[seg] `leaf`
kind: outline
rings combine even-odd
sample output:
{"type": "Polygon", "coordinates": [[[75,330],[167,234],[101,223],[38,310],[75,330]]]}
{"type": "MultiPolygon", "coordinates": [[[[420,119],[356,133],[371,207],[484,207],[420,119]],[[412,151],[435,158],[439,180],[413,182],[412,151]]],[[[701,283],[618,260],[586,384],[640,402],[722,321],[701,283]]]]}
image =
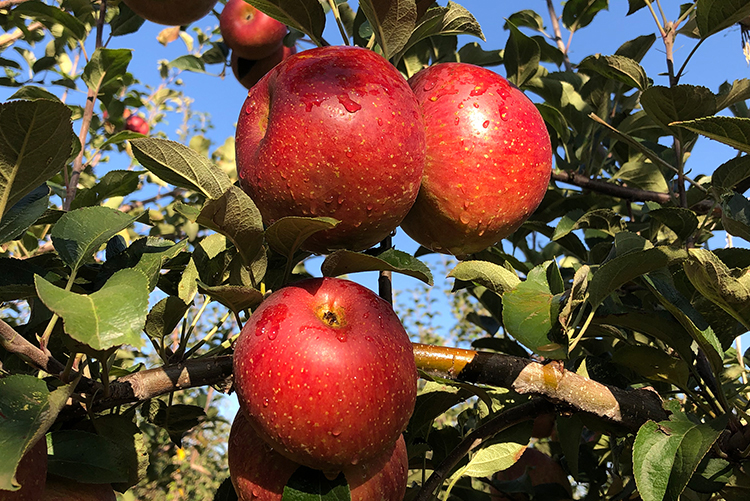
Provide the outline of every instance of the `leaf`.
{"type": "Polygon", "coordinates": [[[731,85],[725,83],[720,86],[720,92],[717,96],[717,112],[741,102],[743,102],[750,98],[750,79],[735,80],[731,85]]]}
{"type": "Polygon", "coordinates": [[[206,413],[202,407],[194,405],[180,404],[168,405],[164,402],[160,400],[150,400],[149,421],[156,425],[165,429],[174,443],[180,448],[182,436],[188,431],[201,423],[206,417],[206,413]]]}
{"type": "Polygon", "coordinates": [[[504,294],[502,298],[503,308],[502,312],[503,324],[508,333],[530,350],[547,358],[554,359],[565,359],[567,355],[567,348],[547,337],[556,323],[561,306],[560,301],[562,294],[553,295],[547,277],[547,268],[550,263],[545,263],[534,268],[529,272],[527,279],[512,290],[504,294]]]}
{"type": "Polygon", "coordinates": [[[644,90],[649,86],[649,80],[643,68],[635,61],[626,57],[617,55],[605,56],[598,54],[584,58],[578,66],[580,71],[597,73],[607,78],[621,82],[629,86],[644,90]]]}
{"type": "Polygon", "coordinates": [[[40,1],[32,0],[34,1],[25,2],[17,6],[13,9],[13,13],[17,15],[28,17],[41,22],[46,26],[50,27],[55,24],[59,24],[69,31],[77,40],[85,40],[87,33],[87,29],[84,23],[69,13],[55,6],[45,4],[40,1]]]}
{"type": "Polygon", "coordinates": [[[156,303],[148,313],[145,321],[144,330],[150,338],[160,340],[171,334],[183,318],[189,307],[188,305],[179,298],[174,296],[167,296],[156,303]]]}
{"type": "Polygon", "coordinates": [[[750,155],[743,155],[738,157],[733,158],[719,166],[714,172],[711,177],[711,185],[718,197],[725,193],[730,192],[741,182],[750,177],[750,155]]]}
{"type": "Polygon", "coordinates": [[[230,178],[220,169],[211,163],[206,157],[179,143],[161,139],[149,138],[131,140],[134,155],[141,164],[163,180],[171,184],[199,192],[211,200],[220,198],[233,186],[230,178]]]}
{"type": "Polygon", "coordinates": [[[350,489],[346,479],[343,473],[339,473],[335,479],[331,480],[327,479],[323,472],[318,470],[313,470],[304,466],[300,466],[291,476],[284,488],[282,501],[351,501],[350,489]]]}
{"type": "Polygon", "coordinates": [[[668,193],[669,189],[664,175],[659,167],[650,161],[637,160],[624,163],[620,169],[613,174],[613,178],[627,182],[639,188],[660,193],[668,193]]]}
{"type": "Polygon", "coordinates": [[[83,481],[95,479],[102,483],[125,483],[129,481],[131,465],[125,452],[118,444],[106,437],[80,430],[57,430],[50,433],[48,440],[48,469],[49,473],[79,481],[83,481]]]}
{"type": "MultiPolygon", "coordinates": [[[[95,418],[93,424],[97,434],[108,439],[117,445],[122,452],[127,468],[129,478],[127,482],[114,484],[113,487],[118,490],[126,490],[146,477],[149,461],[148,449],[144,440],[144,435],[133,421],[133,417],[126,415],[108,414],[95,418]]],[[[99,480],[94,476],[93,481],[99,480]]]]}
{"type": "Polygon", "coordinates": [[[455,268],[447,275],[460,281],[475,282],[501,295],[511,290],[522,282],[515,273],[502,266],[486,261],[464,261],[457,264],[455,268]]]}
{"type": "Polygon", "coordinates": [[[18,299],[24,299],[36,297],[36,293],[34,285],[34,274],[46,274],[46,269],[34,264],[33,259],[28,259],[0,258],[0,301],[10,301],[18,299]]]}
{"type": "Polygon", "coordinates": [[[59,102],[39,100],[35,101],[18,101],[0,104],[0,218],[7,210],[42,183],[48,180],[64,167],[71,153],[72,141],[78,141],[72,129],[70,108],[59,102]]]}
{"type": "Polygon", "coordinates": [[[541,32],[544,30],[544,25],[542,17],[539,14],[532,10],[522,10],[509,16],[506,23],[503,27],[507,30],[509,27],[508,22],[517,27],[526,27],[541,32]]]}
{"type": "Polygon", "coordinates": [[[640,102],[643,108],[652,119],[666,130],[675,135],[680,139],[685,140],[679,128],[674,127],[674,122],[683,122],[713,115],[717,110],[716,97],[709,89],[700,86],[686,85],[678,85],[673,87],[655,86],[650,87],[641,93],[640,102]]]}
{"type": "Polygon", "coordinates": [[[78,209],[64,214],[55,225],[50,233],[53,244],[61,259],[75,271],[105,243],[113,236],[131,225],[138,216],[134,217],[117,210],[101,206],[78,209]]]}
{"type": "Polygon", "coordinates": [[[648,213],[649,217],[665,225],[675,232],[680,240],[684,241],[694,234],[698,227],[699,223],[698,219],[694,212],[688,209],[677,207],[670,207],[652,210],[648,213]]]}
{"type": "Polygon", "coordinates": [[[0,490],[13,490],[19,486],[15,480],[16,467],[26,451],[30,449],[39,440],[44,440],[44,434],[54,422],[60,410],[64,407],[73,391],[75,383],[62,386],[49,393],[46,382],[33,376],[23,375],[10,375],[0,379],[0,438],[0,454],[4,458],[0,463],[0,490]]]}
{"type": "Polygon", "coordinates": [[[221,484],[217,490],[214,495],[213,501],[239,501],[238,496],[234,488],[231,477],[227,477],[221,484]]]}
{"type": "Polygon", "coordinates": [[[131,269],[123,269],[114,274],[101,289],[91,294],[78,294],[56,287],[46,280],[37,276],[35,282],[39,297],[48,308],[63,319],[65,331],[71,338],[88,346],[94,350],[101,351],[124,344],[138,347],[142,344],[140,334],[144,327],[148,306],[148,280],[144,274],[139,271],[131,269]]]}
{"type": "Polygon", "coordinates": [[[202,59],[194,55],[186,54],[188,55],[183,55],[175,59],[168,63],[169,66],[175,69],[189,71],[197,73],[205,73],[205,65],[202,59]]]}
{"type": "Polygon", "coordinates": [[[461,61],[470,64],[481,66],[496,66],[502,64],[504,59],[504,50],[485,50],[476,42],[464,44],[458,52],[458,55],[461,61]]]}
{"type": "Polygon", "coordinates": [[[27,85],[22,87],[11,96],[8,99],[8,101],[20,100],[33,101],[41,99],[61,102],[59,98],[55,95],[43,88],[31,85],[27,85]]]}
{"type": "Polygon", "coordinates": [[[523,453],[526,449],[526,444],[508,442],[493,444],[479,449],[470,459],[466,467],[458,471],[462,476],[477,477],[487,477],[492,476],[495,472],[507,469],[511,467],[523,453]]]}
{"type": "Polygon", "coordinates": [[[661,350],[649,346],[637,345],[633,346],[627,345],[616,350],[613,355],[612,361],[630,369],[650,380],[660,382],[665,382],[675,385],[679,388],[686,388],[690,374],[688,364],[682,359],[673,357],[661,350]]]}
{"type": "Polygon", "coordinates": [[[7,211],[7,212],[0,220],[0,244],[2,244],[21,237],[32,224],[46,211],[49,204],[49,188],[46,184],[42,184],[36,189],[28,194],[7,211]]]}
{"type": "Polygon", "coordinates": [[[293,256],[304,242],[315,233],[335,227],[340,222],[332,218],[324,217],[311,217],[290,216],[279,219],[266,229],[265,236],[270,247],[275,251],[289,259],[293,256]]]}
{"type": "Polygon", "coordinates": [[[79,189],[76,194],[75,198],[71,204],[71,210],[86,206],[91,206],[96,205],[108,198],[119,196],[125,197],[137,190],[139,185],[139,178],[143,171],[112,170],[108,172],[91,188],[79,189]]]}
{"type": "Polygon", "coordinates": [[[593,18],[602,10],[608,10],[608,0],[568,0],[563,7],[562,20],[565,26],[571,31],[583,28],[592,22],[593,18]]]}
{"type": "Polygon", "coordinates": [[[443,383],[427,380],[424,385],[419,391],[413,413],[408,425],[407,436],[425,437],[432,432],[432,425],[434,420],[449,409],[473,396],[473,393],[464,387],[447,385],[443,383]]]}
{"type": "Polygon", "coordinates": [[[136,32],[144,24],[145,20],[133,12],[124,2],[119,2],[119,12],[115,17],[111,19],[110,24],[111,32],[112,36],[121,36],[136,32]]]}
{"type": "Polygon", "coordinates": [[[322,37],[325,24],[325,13],[321,4],[318,0],[247,0],[245,1],[255,7],[262,12],[290,27],[306,34],[318,46],[324,46],[322,37]]]}
{"type": "Polygon", "coordinates": [[[740,237],[750,242],[750,203],[743,195],[735,194],[730,199],[722,201],[722,224],[727,232],[732,235],[740,237]]]}
{"type": "Polygon", "coordinates": [[[609,235],[614,236],[623,230],[623,225],[621,216],[609,209],[597,209],[584,213],[579,210],[569,212],[562,218],[555,229],[551,239],[556,241],[561,239],[573,231],[586,228],[595,229],[605,232],[609,235]]]}
{"type": "Polygon", "coordinates": [[[263,299],[263,294],[258,290],[252,287],[237,285],[224,285],[210,286],[198,281],[198,288],[201,293],[209,295],[213,299],[230,309],[237,314],[246,309],[253,309],[260,304],[263,299]]]}
{"type": "Polygon", "coordinates": [[[681,127],[693,131],[747,153],[750,152],[750,118],[743,118],[720,116],[713,116],[700,119],[673,123],[670,125],[681,127]]]}
{"type": "Polygon", "coordinates": [[[652,34],[640,36],[621,45],[614,54],[617,56],[623,56],[631,59],[639,63],[643,58],[656,40],[656,36],[652,34]]]}
{"type": "Polygon", "coordinates": [[[588,301],[595,309],[613,292],[626,283],[640,276],[669,265],[677,261],[687,259],[687,253],[682,249],[675,249],[662,246],[639,251],[631,252],[625,255],[616,257],[600,266],[592,275],[588,290],[589,296],[588,301]]]}
{"type": "Polygon", "coordinates": [[[704,39],[716,33],[737,23],[742,20],[750,14],[750,3],[746,0],[697,0],[696,5],[696,21],[702,38],[704,39]]]}
{"type": "Polygon", "coordinates": [[[507,22],[510,32],[504,53],[504,63],[506,70],[508,80],[520,88],[535,75],[541,58],[541,51],[536,41],[527,36],[511,23],[507,22]]]}
{"type": "Polygon", "coordinates": [[[724,415],[705,424],[695,424],[683,414],[674,414],[671,420],[658,422],[648,421],[638,431],[633,448],[633,470],[639,493],[644,501],[660,501],[664,500],[677,501],[688,482],[703,458],[725,428],[729,416],[724,415]]]}
{"type": "Polygon", "coordinates": [[[127,140],[149,137],[145,135],[137,132],[135,132],[126,130],[118,132],[112,136],[103,143],[100,148],[103,149],[108,146],[112,145],[119,144],[127,140]]]}
{"type": "Polygon", "coordinates": [[[359,0],[359,7],[367,19],[385,58],[389,59],[403,49],[409,41],[417,21],[417,8],[414,0],[359,0]]]}
{"type": "Polygon", "coordinates": [[[407,275],[433,286],[433,277],[428,267],[421,261],[407,253],[393,249],[389,249],[375,256],[346,250],[339,250],[327,256],[321,266],[321,271],[324,276],[338,276],[352,273],[368,271],[390,271],[407,275]]]}
{"type": "Polygon", "coordinates": [[[82,74],[82,78],[89,88],[99,93],[103,90],[118,83],[125,76],[129,63],[132,57],[132,51],[129,49],[115,49],[97,48],[86,65],[82,74]]]}

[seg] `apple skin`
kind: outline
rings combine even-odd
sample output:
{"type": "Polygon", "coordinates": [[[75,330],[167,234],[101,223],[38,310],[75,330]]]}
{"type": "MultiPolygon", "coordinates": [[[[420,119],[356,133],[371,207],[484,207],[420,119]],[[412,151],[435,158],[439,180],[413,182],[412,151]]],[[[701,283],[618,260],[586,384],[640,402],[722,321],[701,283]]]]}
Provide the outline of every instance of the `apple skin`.
{"type": "Polygon", "coordinates": [[[258,60],[252,60],[241,58],[233,51],[231,57],[231,67],[235,77],[245,88],[250,89],[267,73],[282,61],[296,53],[296,47],[287,47],[283,45],[275,52],[266,58],[258,60]]]}
{"type": "Polygon", "coordinates": [[[212,9],[218,0],[122,0],[128,7],[141,17],[149,21],[163,25],[174,26],[180,26],[189,24],[198,20],[206,16],[212,9]]]}
{"type": "MultiPolygon", "coordinates": [[[[284,487],[300,465],[281,455],[264,442],[249,424],[241,410],[233,422],[228,441],[228,458],[231,480],[241,501],[278,501],[282,499],[284,487]]],[[[375,459],[355,465],[350,465],[343,470],[349,484],[352,501],[402,501],[406,488],[408,472],[408,457],[404,439],[401,435],[395,444],[375,459]]]]}
{"type": "Polygon", "coordinates": [[[303,249],[323,253],[342,248],[358,251],[371,247],[390,235],[406,215],[417,195],[424,165],[425,137],[423,120],[414,94],[398,71],[385,59],[372,51],[355,47],[332,46],[307,50],[290,57],[278,65],[250,90],[239,117],[236,136],[236,155],[241,186],[256,203],[267,225],[285,216],[327,216],[341,221],[337,227],[317,233],[304,242],[303,249]]]}
{"type": "Polygon", "coordinates": [[[43,498],[44,501],[116,501],[116,496],[114,491],[110,484],[98,484],[82,483],[56,476],[50,475],[47,480],[43,498]]]}
{"type": "MultiPolygon", "coordinates": [[[[535,449],[526,448],[517,462],[507,469],[498,472],[493,475],[493,479],[501,481],[511,481],[520,478],[527,470],[532,486],[543,484],[560,484],[572,498],[572,491],[570,483],[566,474],[560,465],[554,460],[545,454],[535,449]]],[[[503,494],[493,487],[491,487],[491,500],[496,501],[524,501],[530,498],[525,493],[511,493],[503,494]]]]}
{"type": "Polygon", "coordinates": [[[130,131],[138,133],[145,135],[149,135],[150,127],[147,121],[143,118],[137,115],[130,115],[125,119],[124,129],[130,131]]]}
{"type": "Polygon", "coordinates": [[[377,456],[394,443],[406,427],[415,405],[417,374],[412,345],[401,323],[389,304],[368,289],[351,281],[333,278],[307,279],[276,291],[265,300],[246,323],[235,344],[234,363],[234,385],[240,405],[253,427],[275,450],[297,463],[328,472],[334,472],[377,456]]]}
{"type": "Polygon", "coordinates": [[[463,63],[444,63],[435,65],[418,72],[409,81],[423,110],[426,128],[427,158],[419,196],[401,226],[408,235],[428,249],[461,257],[483,250],[511,234],[524,222],[540,203],[545,194],[551,174],[552,156],[550,138],[542,117],[532,102],[519,90],[502,77],[487,69],[463,63]]]}
{"type": "Polygon", "coordinates": [[[43,435],[32,447],[27,450],[21,459],[17,467],[15,475],[16,482],[21,486],[19,490],[13,491],[0,490],[0,501],[39,501],[43,499],[42,495],[45,488],[45,481],[47,474],[47,442],[43,435]]]}
{"type": "Polygon", "coordinates": [[[281,47],[284,38],[288,31],[286,25],[261,12],[243,0],[228,0],[220,15],[219,27],[224,41],[229,48],[241,58],[256,60],[262,59],[272,55],[281,47]]]}

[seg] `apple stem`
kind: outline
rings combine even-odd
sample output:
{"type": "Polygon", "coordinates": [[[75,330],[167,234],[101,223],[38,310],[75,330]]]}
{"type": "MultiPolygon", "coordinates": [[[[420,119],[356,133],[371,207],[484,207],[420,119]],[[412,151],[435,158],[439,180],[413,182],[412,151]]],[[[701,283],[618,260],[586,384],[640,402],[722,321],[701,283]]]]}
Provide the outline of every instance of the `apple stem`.
{"type": "MultiPolygon", "coordinates": [[[[392,272],[388,270],[379,270],[378,287],[378,292],[379,296],[390,304],[393,305],[392,284],[392,272]]],[[[390,235],[380,242],[378,255],[379,254],[391,248],[392,248],[392,238],[390,235]]]]}

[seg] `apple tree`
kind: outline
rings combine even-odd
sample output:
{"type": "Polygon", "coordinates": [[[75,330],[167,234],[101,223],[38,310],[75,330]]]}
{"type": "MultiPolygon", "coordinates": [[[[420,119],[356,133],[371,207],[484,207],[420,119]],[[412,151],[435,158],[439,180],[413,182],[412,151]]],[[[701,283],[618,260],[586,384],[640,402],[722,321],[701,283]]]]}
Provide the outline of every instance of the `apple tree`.
{"type": "MultiPolygon", "coordinates": [[[[504,20],[479,18],[457,3],[427,0],[245,0],[288,28],[282,65],[290,65],[292,53],[317,46],[354,45],[376,52],[388,69],[430,91],[421,71],[441,63],[471,64],[508,78],[507,92],[531,96],[542,133],[533,141],[502,136],[504,154],[520,165],[546,147],[554,163],[533,206],[524,204],[533,180],[519,166],[513,189],[500,202],[484,203],[506,187],[502,183],[451,201],[459,215],[433,230],[429,239],[454,238],[450,245],[415,245],[399,230],[367,248],[321,248],[319,238],[348,221],[308,213],[276,216],[268,222],[260,195],[253,199],[237,172],[234,136],[217,140],[211,136],[210,110],[194,110],[187,72],[231,75],[231,53],[218,26],[224,0],[0,0],[2,86],[7,97],[0,109],[0,499],[35,499],[89,492],[89,499],[238,499],[227,469],[226,448],[250,456],[239,463],[272,470],[285,499],[371,499],[374,495],[341,468],[389,479],[407,475],[405,500],[594,499],[748,499],[750,438],[748,362],[738,339],[750,329],[750,169],[749,80],[742,79],[711,89],[690,83],[689,63],[707,39],[734,33],[750,14],[750,2],[697,0],[679,6],[651,0],[628,0],[628,15],[650,14],[654,29],[633,35],[612,54],[571,52],[568,38],[594,24],[609,2],[571,0],[518,11],[504,20]],[[415,408],[406,408],[408,425],[382,467],[305,468],[258,442],[252,447],[229,440],[230,424],[220,411],[233,391],[233,350],[243,325],[263,323],[251,317],[273,294],[308,277],[377,276],[377,293],[394,307],[410,338],[419,379],[415,408]],[[188,53],[160,64],[161,84],[149,86],[130,70],[133,51],[119,41],[154,21],[165,24],[158,41],[184,40],[188,53]],[[455,239],[470,206],[497,218],[520,207],[521,216],[490,242],[455,239]],[[737,154],[693,177],[689,157],[695,145],[711,139],[737,154]],[[490,50],[465,36],[480,38],[500,24],[507,42],[490,50]],[[392,287],[394,274],[422,284],[414,295],[392,287]],[[447,325],[435,309],[455,311],[457,324],[447,325]],[[664,54],[657,67],[641,64],[653,52],[664,54]],[[160,126],[170,120],[180,125],[171,136],[160,126]],[[722,236],[736,244],[723,249],[722,236]]],[[[456,150],[442,152],[450,165],[472,155],[460,130],[441,140],[456,150]]],[[[436,220],[412,215],[406,231],[416,239],[436,220]]],[[[328,381],[338,388],[355,387],[358,370],[328,381]]],[[[438,110],[431,120],[406,123],[428,129],[442,119],[438,110]]],[[[263,124],[281,136],[298,132],[279,124],[263,124]]],[[[374,382],[385,388],[392,377],[380,368],[374,382]]],[[[340,96],[338,104],[353,114],[360,105],[340,96]]],[[[314,155],[294,144],[300,166],[314,155]]],[[[337,198],[312,197],[306,204],[336,204],[337,198]]],[[[338,196],[357,201],[364,184],[338,196]]],[[[349,415],[350,426],[375,416],[349,415]]],[[[479,152],[492,162],[501,152],[479,152]]],[[[325,319],[335,328],[340,322],[325,312],[325,319]]],[[[389,158],[414,154],[394,149],[389,158]]],[[[476,175],[492,174],[489,162],[476,175]]]]}

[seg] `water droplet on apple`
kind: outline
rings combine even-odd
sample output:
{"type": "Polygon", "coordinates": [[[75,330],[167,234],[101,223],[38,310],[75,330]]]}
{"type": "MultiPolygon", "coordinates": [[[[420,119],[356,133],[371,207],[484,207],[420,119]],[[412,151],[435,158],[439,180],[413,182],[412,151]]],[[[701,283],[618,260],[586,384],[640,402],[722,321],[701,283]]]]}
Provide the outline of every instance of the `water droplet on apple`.
{"type": "Polygon", "coordinates": [[[354,155],[352,151],[351,150],[347,150],[346,153],[347,158],[352,158],[354,155]]]}
{"type": "Polygon", "coordinates": [[[474,101],[473,106],[478,109],[480,105],[478,104],[480,103],[475,102],[474,101]]]}
{"type": "Polygon", "coordinates": [[[351,464],[355,466],[359,463],[359,458],[354,457],[356,458],[352,459],[351,464]]]}
{"type": "Polygon", "coordinates": [[[471,96],[476,96],[484,94],[487,91],[486,87],[477,85],[473,88],[470,93],[471,96]]]}
{"type": "Polygon", "coordinates": [[[277,338],[278,334],[278,330],[276,329],[270,329],[267,334],[267,338],[270,340],[273,340],[277,338]]]}
{"type": "Polygon", "coordinates": [[[270,404],[270,400],[268,398],[264,398],[263,401],[263,405],[264,407],[268,407],[270,404]]]}
{"type": "Polygon", "coordinates": [[[254,107],[254,102],[250,101],[252,102],[247,103],[247,104],[244,109],[245,114],[249,114],[253,111],[254,107]]]}
{"type": "Polygon", "coordinates": [[[338,429],[334,429],[331,433],[334,437],[337,437],[341,435],[342,431],[338,429]]]}
{"type": "Polygon", "coordinates": [[[507,114],[506,112],[502,112],[500,115],[500,117],[503,121],[507,121],[508,119],[507,114]]]}
{"type": "Polygon", "coordinates": [[[466,224],[468,224],[470,219],[469,216],[470,215],[466,213],[462,213],[460,217],[460,219],[461,223],[466,224]]]}
{"type": "Polygon", "coordinates": [[[457,115],[455,118],[455,125],[459,125],[460,119],[457,115]]]}
{"type": "Polygon", "coordinates": [[[347,338],[346,333],[342,332],[338,332],[336,336],[337,340],[338,340],[343,343],[347,341],[347,338]]]}
{"type": "Polygon", "coordinates": [[[363,107],[361,105],[353,101],[349,96],[345,94],[340,94],[342,95],[337,96],[339,101],[349,113],[354,113],[358,111],[363,107]]]}
{"type": "Polygon", "coordinates": [[[344,200],[344,198],[342,194],[339,194],[338,199],[337,197],[337,202],[339,205],[343,204],[344,200]]]}
{"type": "Polygon", "coordinates": [[[333,193],[332,193],[325,197],[324,202],[327,204],[331,204],[334,200],[335,197],[333,193]]]}
{"type": "Polygon", "coordinates": [[[377,122],[379,126],[382,126],[383,124],[383,122],[381,118],[377,118],[377,122]]]}
{"type": "Polygon", "coordinates": [[[366,210],[369,212],[371,212],[373,209],[373,205],[371,204],[367,204],[366,206],[366,210]]]}
{"type": "Polygon", "coordinates": [[[433,89],[435,87],[436,83],[434,80],[430,80],[426,82],[423,88],[424,91],[429,91],[433,89]]]}
{"type": "Polygon", "coordinates": [[[288,311],[288,306],[284,304],[278,304],[269,307],[263,311],[260,319],[255,326],[255,336],[261,336],[266,335],[270,339],[275,339],[278,333],[278,330],[282,321],[286,318],[288,311]]]}
{"type": "Polygon", "coordinates": [[[365,312],[363,315],[363,319],[368,319],[370,314],[368,313],[370,312],[365,312]]]}
{"type": "Polygon", "coordinates": [[[368,335],[369,336],[365,336],[365,340],[369,342],[373,342],[374,341],[372,337],[368,335]]]}
{"type": "Polygon", "coordinates": [[[467,201],[464,201],[464,209],[468,209],[470,205],[470,203],[467,199],[467,201]]]}
{"type": "Polygon", "coordinates": [[[490,123],[490,122],[491,121],[488,120],[484,121],[482,125],[485,129],[489,127],[490,123]]]}

